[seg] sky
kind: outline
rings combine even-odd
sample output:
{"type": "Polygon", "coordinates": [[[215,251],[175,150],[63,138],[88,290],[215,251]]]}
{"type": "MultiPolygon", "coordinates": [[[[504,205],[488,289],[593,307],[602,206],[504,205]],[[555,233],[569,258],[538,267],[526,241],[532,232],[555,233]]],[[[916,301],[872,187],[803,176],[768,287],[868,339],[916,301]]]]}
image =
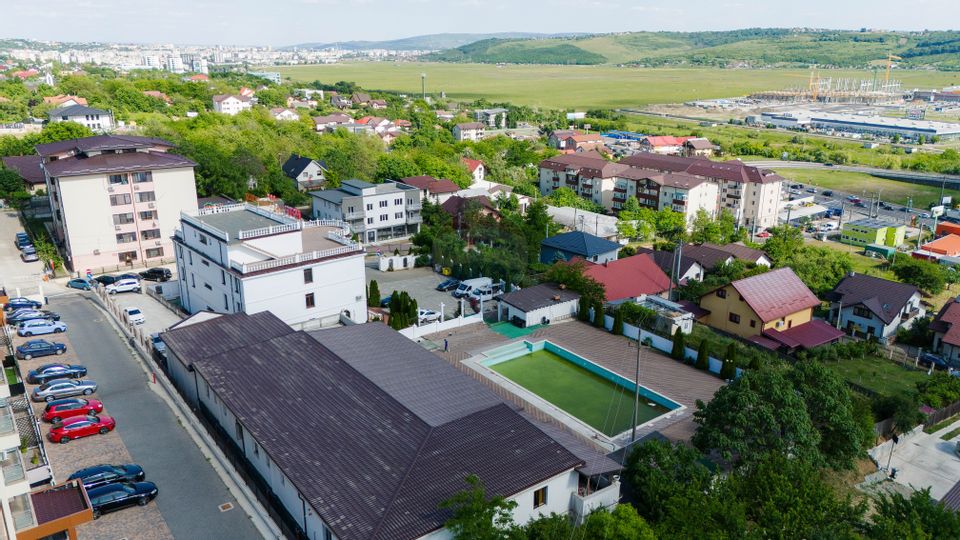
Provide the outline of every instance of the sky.
{"type": "Polygon", "coordinates": [[[960,0],[673,0],[469,0],[71,0],[0,0],[0,36],[53,41],[249,45],[279,46],[310,42],[319,43],[358,40],[381,40],[437,33],[537,32],[542,33],[582,32],[595,33],[649,30],[725,30],[754,27],[805,27],[851,29],[867,28],[909,30],[960,28],[960,0]]]}

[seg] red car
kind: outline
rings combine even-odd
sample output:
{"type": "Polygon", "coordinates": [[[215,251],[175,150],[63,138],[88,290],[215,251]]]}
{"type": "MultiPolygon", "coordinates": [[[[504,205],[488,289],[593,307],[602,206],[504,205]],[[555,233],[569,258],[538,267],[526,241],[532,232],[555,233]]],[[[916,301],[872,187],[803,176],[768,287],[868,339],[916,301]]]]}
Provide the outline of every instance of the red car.
{"type": "Polygon", "coordinates": [[[91,435],[100,434],[105,434],[115,428],[115,420],[108,416],[79,416],[64,420],[61,424],[55,425],[51,430],[48,436],[51,441],[55,443],[66,443],[71,440],[91,435]]]}
{"type": "Polygon", "coordinates": [[[66,398],[49,402],[46,406],[42,417],[44,421],[50,422],[55,424],[64,419],[79,416],[94,416],[103,411],[103,405],[101,401],[93,399],[77,398],[66,398]]]}

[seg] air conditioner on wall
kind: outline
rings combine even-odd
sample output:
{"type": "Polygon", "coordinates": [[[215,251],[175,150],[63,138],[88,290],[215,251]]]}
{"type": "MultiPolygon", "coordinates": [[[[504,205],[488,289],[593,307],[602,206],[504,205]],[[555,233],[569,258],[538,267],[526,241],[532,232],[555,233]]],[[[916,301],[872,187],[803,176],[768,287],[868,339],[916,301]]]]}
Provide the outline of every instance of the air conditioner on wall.
{"type": "Polygon", "coordinates": [[[134,185],[133,188],[134,191],[138,191],[140,190],[140,186],[134,185]]]}
{"type": "Polygon", "coordinates": [[[114,192],[114,187],[112,186],[108,186],[108,192],[114,192]]]}
{"type": "Polygon", "coordinates": [[[152,202],[148,204],[148,208],[155,208],[155,203],[152,202]]]}
{"type": "Polygon", "coordinates": [[[93,252],[94,255],[100,255],[100,251],[99,249],[95,249],[93,252]]]}
{"type": "Polygon", "coordinates": [[[155,240],[155,245],[159,246],[163,243],[162,242],[161,240],[157,240],[156,242],[155,240]]]}

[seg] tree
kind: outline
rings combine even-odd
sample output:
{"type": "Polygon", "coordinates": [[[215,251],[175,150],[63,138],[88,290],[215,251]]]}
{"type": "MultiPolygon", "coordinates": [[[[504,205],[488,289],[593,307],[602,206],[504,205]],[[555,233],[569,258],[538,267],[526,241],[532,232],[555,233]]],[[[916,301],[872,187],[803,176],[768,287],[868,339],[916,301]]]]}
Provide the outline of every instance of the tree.
{"type": "Polygon", "coordinates": [[[34,240],[34,245],[39,259],[45,264],[50,266],[52,271],[55,271],[59,268],[63,268],[63,260],[55,245],[50,242],[44,237],[36,237],[34,240]]]}
{"type": "Polygon", "coordinates": [[[411,159],[404,155],[396,153],[381,154],[377,159],[375,178],[380,181],[387,180],[395,180],[420,175],[420,170],[416,163],[411,159]]]}
{"type": "Polygon", "coordinates": [[[938,502],[931,498],[929,487],[915,492],[908,499],[899,493],[881,494],[876,500],[876,511],[866,529],[866,538],[884,540],[889,538],[922,539],[960,538],[960,515],[944,507],[943,503],[938,502]]]}
{"type": "Polygon", "coordinates": [[[615,311],[614,315],[614,319],[612,327],[612,333],[615,335],[623,335],[624,324],[623,315],[623,309],[619,306],[615,311]]]}
{"type": "Polygon", "coordinates": [[[720,372],[720,378],[724,380],[731,380],[735,378],[737,365],[737,346],[735,342],[731,341],[728,345],[720,372]]]}
{"type": "Polygon", "coordinates": [[[577,292],[581,295],[580,304],[586,303],[588,307],[592,307],[606,299],[605,287],[594,279],[584,274],[585,265],[583,261],[570,262],[556,261],[543,276],[545,281],[564,285],[570,289],[577,292]]]}
{"type": "Polygon", "coordinates": [[[707,340],[703,339],[700,344],[698,350],[697,358],[695,364],[695,368],[701,370],[706,371],[709,369],[708,344],[707,340]]]}
{"type": "Polygon", "coordinates": [[[678,330],[673,335],[671,355],[673,359],[683,361],[685,354],[684,333],[678,330]]]}
{"type": "Polygon", "coordinates": [[[379,307],[381,299],[378,284],[376,280],[371,280],[369,286],[367,297],[367,303],[369,307],[379,307]]]}
{"type": "Polygon", "coordinates": [[[604,328],[605,324],[605,314],[602,302],[599,301],[594,304],[594,311],[593,309],[594,316],[593,321],[593,325],[598,328],[604,328]]]}
{"type": "Polygon", "coordinates": [[[937,294],[943,291],[946,284],[946,278],[943,266],[931,262],[910,257],[898,257],[892,269],[898,280],[915,286],[930,294],[937,294]]]}
{"type": "Polygon", "coordinates": [[[803,246],[803,237],[800,229],[786,225],[769,228],[768,231],[771,235],[764,244],[763,249],[769,255],[776,266],[783,266],[784,264],[792,254],[798,252],[803,246]]]}
{"type": "Polygon", "coordinates": [[[652,523],[660,522],[667,514],[671,500],[682,496],[686,491],[701,492],[707,490],[711,482],[711,473],[701,462],[701,454],[694,449],[680,442],[673,444],[664,440],[650,439],[634,448],[627,456],[623,473],[624,482],[628,486],[632,501],[643,517],[652,523]]]}
{"type": "Polygon", "coordinates": [[[36,141],[37,144],[43,144],[93,136],[93,132],[85,126],[76,122],[70,121],[62,122],[49,123],[45,125],[36,141]]]}
{"type": "Polygon", "coordinates": [[[785,455],[791,455],[817,463],[821,460],[817,449],[821,439],[811,420],[804,401],[780,369],[769,368],[745,373],[731,384],[720,388],[709,403],[697,402],[694,420],[699,426],[691,442],[703,452],[718,451],[728,461],[752,463],[768,452],[779,452],[785,455]]]}
{"type": "MultiPolygon", "coordinates": [[[[650,526],[638,513],[632,505],[626,504],[619,504],[611,513],[601,509],[588,515],[582,526],[579,538],[586,540],[655,540],[656,536],[650,526]]],[[[555,536],[554,539],[564,538],[555,536]]]]}
{"type": "Polygon", "coordinates": [[[510,531],[515,527],[512,517],[512,511],[517,506],[516,502],[507,500],[500,496],[487,497],[484,486],[477,476],[469,475],[465,480],[469,487],[465,490],[456,494],[439,505],[441,509],[452,510],[452,516],[445,523],[457,540],[507,540],[510,536],[510,531]]]}
{"type": "Polygon", "coordinates": [[[578,320],[585,322],[590,322],[590,304],[583,298],[581,298],[578,304],[578,320]]]}
{"type": "Polygon", "coordinates": [[[24,182],[17,172],[7,169],[0,168],[0,198],[9,198],[10,194],[21,191],[24,191],[24,182]]]}

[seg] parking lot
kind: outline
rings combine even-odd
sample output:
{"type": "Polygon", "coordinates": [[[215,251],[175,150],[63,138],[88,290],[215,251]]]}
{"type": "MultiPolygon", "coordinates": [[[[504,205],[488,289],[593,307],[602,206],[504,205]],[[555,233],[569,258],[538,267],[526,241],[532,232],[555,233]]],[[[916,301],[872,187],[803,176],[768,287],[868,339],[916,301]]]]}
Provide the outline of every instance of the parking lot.
{"type": "MultiPolygon", "coordinates": [[[[19,361],[21,373],[26,379],[27,372],[41,364],[56,362],[80,364],[88,368],[86,379],[98,382],[97,391],[89,397],[104,402],[104,414],[116,419],[116,429],[104,435],[94,435],[62,444],[47,441],[46,446],[55,481],[62,482],[77,469],[104,463],[137,463],[145,469],[148,481],[156,482],[160,491],[159,497],[145,507],[133,507],[106,515],[77,529],[81,538],[182,538],[186,539],[227,538],[261,538],[248,518],[164,401],[154,390],[138,359],[103,311],[93,305],[90,292],[53,298],[48,308],[61,314],[61,320],[69,326],[66,333],[43,336],[47,340],[67,344],[66,354],[19,361]],[[218,506],[229,502],[233,508],[222,512],[218,506]]],[[[127,294],[131,303],[157,303],[144,295],[127,294]]],[[[41,415],[46,403],[33,403],[33,409],[41,415]]],[[[40,427],[44,437],[50,431],[50,424],[45,424],[40,427]]],[[[15,346],[28,339],[15,337],[15,346]]],[[[27,393],[37,385],[26,384],[27,393]]]]}
{"type": "MultiPolygon", "coordinates": [[[[405,291],[416,301],[419,308],[439,311],[443,310],[445,319],[453,318],[459,307],[460,301],[452,296],[451,292],[436,291],[436,286],[447,278],[427,267],[391,272],[380,272],[368,258],[366,270],[366,278],[368,283],[373,279],[377,280],[381,298],[385,298],[395,290],[400,291],[405,291]]],[[[496,302],[484,302],[484,312],[495,310],[496,302]]],[[[475,313],[465,298],[464,307],[467,315],[475,313]]]]}

